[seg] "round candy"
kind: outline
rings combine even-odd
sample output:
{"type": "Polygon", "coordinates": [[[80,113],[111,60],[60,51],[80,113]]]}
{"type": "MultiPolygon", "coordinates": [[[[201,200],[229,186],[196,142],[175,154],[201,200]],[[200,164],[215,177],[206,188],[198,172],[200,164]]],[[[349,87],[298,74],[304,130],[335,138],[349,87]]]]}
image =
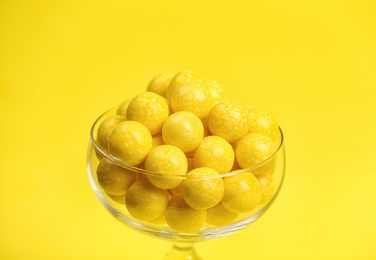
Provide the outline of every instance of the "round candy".
{"type": "Polygon", "coordinates": [[[121,115],[122,116],[127,117],[127,109],[129,104],[131,100],[132,99],[128,99],[126,100],[122,103],[119,106],[117,110],[117,115],[121,115]]]}
{"type": "Polygon", "coordinates": [[[276,137],[278,132],[278,123],[276,117],[270,111],[263,109],[257,108],[253,108],[248,110],[249,114],[250,126],[249,132],[251,133],[255,132],[256,133],[262,133],[260,134],[270,137],[273,141],[276,137]]]}
{"type": "Polygon", "coordinates": [[[158,217],[154,219],[150,220],[148,221],[153,224],[162,225],[166,224],[166,222],[165,218],[164,213],[161,213],[163,214],[158,217]]]}
{"type": "Polygon", "coordinates": [[[166,209],[168,203],[169,197],[167,190],[160,189],[154,186],[146,179],[141,179],[133,183],[129,188],[126,194],[126,206],[131,216],[140,220],[151,220],[156,218],[163,214],[166,209]]]}
{"type": "Polygon", "coordinates": [[[174,74],[170,72],[164,72],[166,73],[161,73],[155,76],[150,82],[147,88],[148,93],[149,92],[153,92],[159,95],[164,97],[166,96],[166,92],[172,78],[173,78],[174,74]]]}
{"type": "Polygon", "coordinates": [[[235,220],[239,215],[240,214],[231,211],[225,208],[222,203],[219,203],[219,204],[211,208],[207,209],[207,216],[206,221],[209,225],[220,226],[229,224],[235,220]]]}
{"type": "Polygon", "coordinates": [[[164,123],[162,130],[162,136],[165,143],[173,145],[179,148],[186,153],[193,151],[200,143],[203,137],[204,130],[203,129],[203,125],[201,121],[197,116],[190,112],[183,111],[172,114],[168,117],[164,123]]]}
{"type": "MultiPolygon", "coordinates": [[[[145,163],[145,170],[163,174],[164,175],[185,175],[187,172],[188,165],[186,156],[180,149],[174,146],[170,145],[162,145],[152,149],[147,156],[145,163]]],[[[182,181],[182,179],[177,177],[165,177],[161,176],[147,175],[147,177],[152,184],[157,187],[163,189],[171,189],[177,187],[182,181]]]]}
{"type": "Polygon", "coordinates": [[[175,75],[171,80],[169,85],[166,91],[166,98],[170,100],[172,95],[175,90],[182,86],[187,85],[193,85],[198,84],[203,80],[200,75],[196,72],[191,70],[183,70],[175,75]]]}
{"type": "Polygon", "coordinates": [[[249,130],[249,125],[248,114],[247,110],[244,106],[239,103],[235,101],[223,101],[214,106],[209,115],[208,124],[210,132],[225,139],[226,140],[231,143],[241,138],[247,134],[249,130]]]}
{"type": "Polygon", "coordinates": [[[199,146],[195,149],[193,157],[194,165],[195,168],[204,167],[208,167],[213,169],[220,173],[225,173],[230,172],[233,166],[234,160],[234,151],[231,145],[224,139],[218,136],[206,136],[201,142],[199,146]]]}
{"type": "Polygon", "coordinates": [[[154,135],[156,136],[152,136],[152,148],[162,145],[164,145],[165,144],[163,140],[162,135],[154,135]]]}
{"type": "Polygon", "coordinates": [[[162,125],[169,115],[169,108],[164,98],[152,92],[147,92],[138,95],[132,99],[130,103],[127,110],[127,119],[129,120],[136,121],[144,125],[149,130],[152,135],[161,133],[162,125]]]}
{"type": "MultiPolygon", "coordinates": [[[[277,148],[276,144],[270,138],[257,133],[250,133],[242,138],[238,143],[235,150],[236,159],[239,164],[241,168],[245,169],[253,166],[267,159],[274,154],[277,148]]],[[[266,173],[274,169],[276,161],[273,159],[266,164],[256,169],[251,171],[256,175],[261,175],[266,173]]]]}
{"type": "Polygon", "coordinates": [[[144,161],[146,157],[152,146],[152,137],[150,133],[146,127],[141,124],[137,122],[131,121],[124,121],[117,126],[113,131],[110,137],[108,147],[109,145],[109,151],[112,156],[121,160],[126,164],[133,166],[137,165],[144,161]]]}
{"type": "Polygon", "coordinates": [[[112,132],[117,126],[117,125],[122,122],[127,120],[124,116],[116,115],[112,115],[114,116],[110,116],[103,120],[98,129],[97,136],[98,143],[101,148],[105,150],[109,149],[108,148],[108,143],[110,136],[112,132]]]}
{"type": "Polygon", "coordinates": [[[202,228],[205,223],[206,217],[206,210],[199,210],[191,208],[185,201],[182,194],[177,194],[172,197],[169,202],[167,208],[165,212],[165,218],[167,223],[170,228],[178,232],[184,232],[189,233],[198,231],[202,228]]]}
{"type": "Polygon", "coordinates": [[[111,195],[115,195],[116,196],[125,194],[128,188],[137,178],[137,173],[118,166],[112,163],[106,159],[102,159],[99,164],[97,168],[97,175],[98,181],[100,185],[105,191],[107,193],[111,195]]]}
{"type": "Polygon", "coordinates": [[[251,172],[245,172],[231,176],[229,176],[224,178],[224,183],[225,189],[222,201],[221,201],[224,206],[229,210],[238,213],[244,213],[252,211],[259,203],[261,199],[261,185],[259,181],[251,172]]]}
{"type": "Polygon", "coordinates": [[[215,177],[219,174],[216,170],[206,167],[200,167],[202,168],[197,168],[187,173],[187,176],[192,176],[201,175],[204,177],[193,178],[189,178],[183,181],[182,188],[182,192],[185,200],[192,208],[199,209],[206,209],[214,206],[218,204],[221,200],[223,196],[224,190],[224,185],[222,177],[215,177]]]}
{"type": "Polygon", "coordinates": [[[171,105],[173,112],[184,111],[188,111],[193,113],[201,119],[203,119],[208,116],[210,111],[213,107],[215,105],[215,101],[205,83],[200,83],[195,85],[184,85],[175,90],[172,95],[170,101],[171,101],[171,105]]]}

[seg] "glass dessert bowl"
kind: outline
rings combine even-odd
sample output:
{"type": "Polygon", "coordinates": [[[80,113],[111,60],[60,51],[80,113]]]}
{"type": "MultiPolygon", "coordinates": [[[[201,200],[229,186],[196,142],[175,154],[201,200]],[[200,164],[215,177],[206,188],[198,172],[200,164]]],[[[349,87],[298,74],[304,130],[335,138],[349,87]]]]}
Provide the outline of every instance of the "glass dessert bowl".
{"type": "Polygon", "coordinates": [[[96,195],[104,207],[118,220],[127,226],[148,235],[170,241],[174,243],[170,252],[166,255],[165,259],[200,259],[194,250],[193,243],[228,236],[246,227],[258,219],[272,204],[280,191],[285,172],[285,157],[283,133],[280,127],[275,140],[276,151],[266,159],[246,169],[241,169],[235,161],[233,171],[214,175],[202,173],[173,175],[148,171],[144,169],[143,165],[131,166],[110,155],[106,149],[102,149],[97,141],[98,128],[102,121],[109,116],[116,114],[116,109],[112,109],[98,118],[91,128],[87,159],[87,167],[90,183],[96,195]],[[99,167],[114,167],[127,172],[129,185],[125,194],[110,194],[105,191],[99,180],[102,176],[98,176],[99,167]],[[202,194],[202,200],[211,200],[214,196],[219,181],[224,190],[218,201],[212,206],[200,206],[208,202],[186,199],[193,194],[206,191],[213,194],[202,194]],[[175,188],[167,189],[156,188],[152,183],[159,182],[180,183],[175,188]],[[141,202],[144,208],[138,208],[141,202]],[[192,209],[191,204],[198,205],[192,209]],[[145,211],[145,207],[152,208],[145,211]]]}

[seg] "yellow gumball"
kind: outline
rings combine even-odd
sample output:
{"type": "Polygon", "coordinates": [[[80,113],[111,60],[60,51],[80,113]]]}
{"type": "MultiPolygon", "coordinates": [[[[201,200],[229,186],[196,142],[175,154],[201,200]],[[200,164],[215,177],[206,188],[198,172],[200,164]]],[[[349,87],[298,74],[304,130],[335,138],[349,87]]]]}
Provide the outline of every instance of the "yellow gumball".
{"type": "Polygon", "coordinates": [[[112,132],[121,122],[126,121],[126,117],[118,115],[112,115],[114,116],[110,116],[103,120],[98,129],[97,136],[98,143],[100,147],[104,150],[108,150],[108,143],[110,136],[112,132]]]}
{"type": "Polygon", "coordinates": [[[154,135],[156,136],[152,136],[152,148],[162,145],[164,145],[165,144],[163,140],[162,135],[154,135]]]}
{"type": "Polygon", "coordinates": [[[234,151],[231,145],[224,139],[218,136],[206,136],[201,142],[199,146],[195,149],[193,157],[194,165],[195,168],[204,167],[208,167],[213,169],[220,173],[225,173],[230,172],[233,166],[234,160],[234,151]]]}
{"type": "Polygon", "coordinates": [[[247,134],[249,130],[249,122],[247,109],[242,105],[235,101],[224,101],[215,105],[211,111],[209,115],[208,122],[209,129],[212,134],[219,136],[231,143],[241,138],[247,134]]]}
{"type": "Polygon", "coordinates": [[[152,135],[155,135],[160,133],[164,122],[169,115],[169,108],[164,98],[155,93],[151,92],[147,92],[138,95],[132,99],[128,106],[127,113],[127,119],[129,120],[136,121],[142,124],[149,130],[152,135]]]}
{"type": "Polygon", "coordinates": [[[206,167],[200,167],[202,168],[197,168],[187,173],[187,179],[183,181],[182,188],[182,192],[185,200],[192,208],[199,209],[207,209],[216,205],[220,202],[223,196],[224,190],[224,186],[223,179],[215,176],[219,174],[216,170],[206,167]],[[196,176],[202,176],[204,177],[192,178],[188,178],[196,176]]]}
{"type": "Polygon", "coordinates": [[[127,209],[131,216],[140,220],[150,220],[155,219],[163,214],[166,209],[168,204],[169,198],[168,192],[166,190],[160,189],[154,186],[146,179],[138,180],[131,185],[126,194],[126,205],[127,209]]]}
{"type": "MultiPolygon", "coordinates": [[[[273,155],[276,151],[277,147],[273,140],[266,136],[256,133],[250,133],[242,138],[238,143],[235,150],[236,159],[239,164],[241,168],[245,169],[253,166],[267,159],[273,155]]],[[[275,166],[276,161],[273,159],[261,167],[251,171],[256,175],[261,175],[273,170],[275,166]]]]}
{"type": "Polygon", "coordinates": [[[162,130],[162,136],[165,143],[176,146],[186,153],[193,151],[200,143],[203,137],[204,130],[203,129],[203,125],[201,121],[197,116],[190,112],[182,111],[173,114],[168,117],[164,123],[162,130]]]}
{"type": "Polygon", "coordinates": [[[147,177],[152,184],[157,187],[163,189],[171,189],[177,187],[182,181],[182,179],[177,177],[172,177],[175,175],[185,175],[187,172],[188,165],[186,156],[180,149],[174,146],[170,145],[161,145],[163,146],[158,146],[152,149],[147,156],[145,163],[145,170],[163,174],[164,175],[169,175],[169,177],[151,175],[147,175],[147,177]]]}
{"type": "Polygon", "coordinates": [[[203,119],[210,114],[209,113],[215,104],[215,101],[210,92],[209,89],[205,83],[200,83],[196,85],[185,85],[180,87],[174,91],[170,99],[173,112],[186,111],[191,112],[197,116],[201,119],[203,119]]]}
{"type": "Polygon", "coordinates": [[[222,201],[223,206],[229,210],[238,213],[246,213],[252,211],[259,203],[261,199],[261,185],[259,181],[251,172],[245,172],[231,176],[229,176],[224,178],[224,193],[222,201]]]}
{"type": "Polygon", "coordinates": [[[206,218],[206,210],[200,210],[194,209],[187,204],[183,198],[183,194],[177,194],[172,197],[169,202],[167,208],[165,212],[165,218],[167,223],[170,228],[178,232],[182,232],[187,233],[197,232],[204,226],[206,218]]]}
{"type": "Polygon", "coordinates": [[[162,225],[166,224],[166,222],[165,218],[164,213],[161,213],[163,214],[158,217],[154,219],[150,220],[148,221],[153,224],[162,225]]]}
{"type": "Polygon", "coordinates": [[[182,86],[196,85],[201,83],[203,80],[200,75],[196,72],[191,70],[184,70],[180,72],[179,72],[172,78],[168,87],[166,91],[166,97],[169,101],[174,91],[182,86]]]}
{"type": "Polygon", "coordinates": [[[112,163],[106,159],[102,159],[99,164],[97,168],[97,175],[98,181],[100,185],[104,190],[108,194],[117,196],[125,194],[128,188],[137,178],[137,173],[131,171],[124,168],[118,166],[112,163]]]}
{"type": "Polygon", "coordinates": [[[128,99],[126,100],[120,104],[117,110],[117,115],[119,115],[123,116],[127,118],[127,109],[131,100],[132,99],[128,99]]]}
{"type": "Polygon", "coordinates": [[[148,93],[149,92],[153,92],[163,97],[167,96],[166,95],[166,92],[171,80],[174,76],[175,75],[171,72],[165,72],[157,75],[151,80],[147,88],[148,93]]]}
{"type": "Polygon", "coordinates": [[[276,137],[278,132],[278,123],[276,117],[270,111],[263,109],[257,108],[253,108],[248,110],[249,114],[250,127],[249,132],[252,133],[259,133],[266,136],[270,137],[274,141],[276,137]]]}
{"type": "Polygon", "coordinates": [[[146,127],[141,124],[137,122],[131,121],[124,121],[117,126],[113,131],[110,137],[108,147],[109,147],[109,151],[112,156],[121,160],[126,164],[133,166],[135,166],[143,162],[145,159],[152,146],[152,137],[150,133],[146,127]]]}
{"type": "Polygon", "coordinates": [[[209,225],[220,226],[229,224],[235,220],[239,215],[240,214],[231,211],[225,208],[222,203],[220,203],[215,206],[211,208],[207,209],[207,216],[206,221],[209,225]]]}
{"type": "Polygon", "coordinates": [[[208,87],[211,94],[215,101],[215,103],[217,103],[224,99],[225,95],[226,95],[226,91],[223,86],[216,81],[211,79],[205,79],[205,81],[208,87]]]}

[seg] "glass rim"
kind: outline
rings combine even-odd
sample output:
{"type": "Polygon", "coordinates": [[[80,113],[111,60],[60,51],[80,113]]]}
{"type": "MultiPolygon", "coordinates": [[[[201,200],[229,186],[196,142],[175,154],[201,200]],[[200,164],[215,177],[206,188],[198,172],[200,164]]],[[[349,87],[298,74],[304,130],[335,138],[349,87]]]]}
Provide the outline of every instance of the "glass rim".
{"type": "Polygon", "coordinates": [[[215,178],[226,177],[246,172],[250,172],[256,169],[261,167],[269,162],[275,158],[283,146],[284,142],[284,137],[283,132],[280,126],[277,126],[281,136],[281,140],[275,152],[265,160],[245,169],[239,169],[225,173],[220,173],[216,175],[193,175],[187,176],[186,174],[182,175],[180,174],[178,175],[161,173],[150,171],[123,163],[122,161],[117,158],[112,156],[104,151],[100,147],[97,143],[94,138],[94,130],[97,125],[102,118],[111,111],[115,109],[116,107],[108,110],[102,114],[96,119],[91,128],[90,133],[90,141],[93,146],[95,151],[104,158],[118,166],[135,172],[147,175],[152,176],[167,178],[191,179],[208,178],[215,178]]]}

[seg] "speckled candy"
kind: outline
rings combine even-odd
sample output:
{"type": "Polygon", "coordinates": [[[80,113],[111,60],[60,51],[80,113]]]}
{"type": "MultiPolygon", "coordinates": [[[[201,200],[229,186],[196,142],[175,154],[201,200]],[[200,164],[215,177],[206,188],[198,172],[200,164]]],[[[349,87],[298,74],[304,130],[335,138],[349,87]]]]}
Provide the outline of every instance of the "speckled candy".
{"type": "Polygon", "coordinates": [[[259,203],[261,199],[261,185],[259,181],[251,172],[245,172],[231,176],[229,176],[224,178],[224,183],[225,189],[223,198],[221,202],[228,210],[238,213],[244,213],[252,211],[259,203]]]}
{"type": "Polygon", "coordinates": [[[208,136],[202,139],[200,144],[195,150],[193,156],[194,166],[195,168],[204,167],[208,167],[213,169],[221,173],[225,173],[230,172],[233,166],[234,160],[234,151],[231,145],[224,139],[218,136],[208,136]]]}
{"type": "Polygon", "coordinates": [[[206,221],[209,225],[220,226],[229,224],[235,220],[239,215],[240,214],[231,211],[225,208],[222,203],[220,203],[215,206],[211,208],[207,209],[207,216],[206,221]]]}
{"type": "Polygon", "coordinates": [[[170,72],[165,72],[157,75],[151,80],[147,88],[148,93],[149,92],[153,92],[161,96],[166,97],[166,92],[171,80],[174,76],[174,73],[170,72]]]}
{"type": "Polygon", "coordinates": [[[113,131],[110,137],[109,142],[109,151],[112,156],[119,159],[126,164],[133,166],[135,166],[143,162],[145,159],[152,146],[152,137],[150,133],[147,128],[140,123],[132,121],[124,121],[117,126],[113,131]]]}
{"type": "Polygon", "coordinates": [[[250,127],[249,132],[252,133],[260,133],[271,138],[274,141],[276,137],[278,132],[278,123],[276,117],[269,111],[264,109],[256,108],[252,108],[248,110],[249,114],[250,127]]]}
{"type": "Polygon", "coordinates": [[[103,120],[98,129],[97,136],[98,143],[101,148],[105,150],[109,149],[108,148],[108,144],[110,136],[112,132],[121,122],[126,121],[126,117],[118,115],[114,115],[108,117],[103,120]]]}
{"type": "Polygon", "coordinates": [[[247,134],[249,130],[249,125],[248,112],[246,108],[238,102],[234,101],[224,101],[215,105],[211,111],[209,115],[208,122],[209,129],[212,134],[219,136],[231,143],[241,138],[247,134]]]}
{"type": "MultiPolygon", "coordinates": [[[[152,149],[147,156],[145,163],[145,169],[153,172],[160,173],[164,175],[185,175],[187,172],[188,165],[186,156],[180,149],[174,146],[170,145],[162,145],[152,149]]],[[[147,177],[151,183],[155,186],[159,188],[166,189],[171,189],[177,187],[183,180],[179,178],[163,177],[161,176],[147,175],[147,177]]]]}
{"type": "Polygon", "coordinates": [[[196,85],[203,81],[203,80],[200,75],[196,72],[191,70],[184,70],[179,72],[178,72],[171,80],[169,85],[166,91],[166,97],[169,101],[174,91],[182,86],[196,85]]]}
{"type": "Polygon", "coordinates": [[[197,168],[187,173],[187,177],[190,176],[195,176],[200,175],[204,177],[198,178],[188,178],[183,182],[182,187],[182,192],[185,200],[192,208],[199,209],[206,209],[214,206],[218,204],[221,200],[223,196],[224,190],[224,185],[222,177],[214,177],[219,173],[213,169],[206,167],[200,167],[202,168],[197,168]]]}
{"type": "Polygon", "coordinates": [[[131,216],[138,219],[143,220],[152,220],[157,218],[162,215],[166,208],[168,204],[169,196],[167,190],[160,189],[154,186],[146,179],[140,179],[133,183],[128,190],[126,194],[126,205],[127,209],[131,216]]]}
{"type": "Polygon", "coordinates": [[[119,115],[123,116],[127,118],[127,109],[131,100],[132,99],[128,99],[124,101],[119,105],[119,106],[117,110],[117,115],[119,115]]]}
{"type": "Polygon", "coordinates": [[[136,121],[142,124],[149,130],[152,135],[155,135],[160,133],[164,122],[169,115],[169,108],[164,98],[152,92],[147,92],[138,95],[132,99],[128,106],[127,113],[127,119],[130,120],[136,121]]]}

